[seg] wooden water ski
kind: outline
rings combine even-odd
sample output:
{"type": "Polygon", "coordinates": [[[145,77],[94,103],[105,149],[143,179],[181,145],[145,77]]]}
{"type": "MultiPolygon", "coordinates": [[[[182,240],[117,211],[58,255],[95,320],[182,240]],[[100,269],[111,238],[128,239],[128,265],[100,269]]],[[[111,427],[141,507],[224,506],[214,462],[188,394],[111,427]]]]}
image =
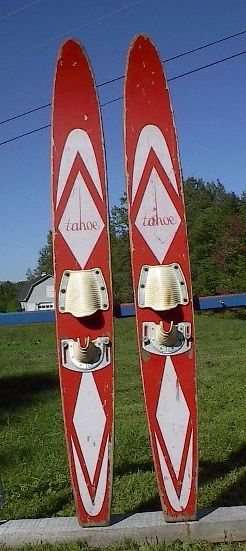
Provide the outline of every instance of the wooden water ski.
{"type": "Polygon", "coordinates": [[[56,295],[56,323],[60,381],[68,456],[75,501],[79,520],[82,525],[103,525],[109,523],[112,479],[113,417],[113,353],[112,302],[106,180],[102,127],[95,84],[88,59],[78,43],[68,39],[62,47],[58,58],[54,85],[52,139],[52,177],[55,287],[56,295]]]}
{"type": "Polygon", "coordinates": [[[148,38],[140,35],[132,42],[128,58],[125,87],[125,138],[126,166],[133,278],[138,338],[144,395],[154,461],[162,506],[167,521],[177,521],[195,518],[197,481],[197,417],[195,371],[195,342],[189,260],[181,174],[175,128],[169,94],[161,62],[155,48],[148,38]]]}

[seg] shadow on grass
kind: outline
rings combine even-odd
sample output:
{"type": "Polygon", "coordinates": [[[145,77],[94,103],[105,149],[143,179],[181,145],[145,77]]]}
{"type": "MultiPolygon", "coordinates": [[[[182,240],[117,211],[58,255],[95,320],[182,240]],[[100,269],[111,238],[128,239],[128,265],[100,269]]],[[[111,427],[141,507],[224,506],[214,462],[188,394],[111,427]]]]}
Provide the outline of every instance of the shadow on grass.
{"type": "Polygon", "coordinates": [[[152,461],[142,462],[131,462],[125,461],[125,462],[114,469],[114,475],[119,476],[129,475],[134,473],[141,472],[153,472],[154,468],[153,463],[152,461]]]}
{"type": "MultiPolygon", "coordinates": [[[[226,460],[217,462],[201,461],[199,465],[199,486],[203,486],[209,482],[224,478],[232,472],[245,466],[246,450],[246,445],[242,445],[238,450],[232,452],[226,460]]],[[[237,480],[233,483],[228,483],[226,489],[224,485],[222,492],[218,492],[218,497],[211,502],[210,506],[211,510],[224,506],[232,506],[245,505],[246,483],[246,473],[238,474],[237,480]]],[[[153,464],[150,460],[149,462],[127,462],[121,465],[114,472],[119,476],[129,475],[138,472],[149,472],[153,471],[153,464]]],[[[160,498],[157,492],[156,495],[148,500],[142,502],[137,506],[128,511],[127,516],[135,513],[161,510],[160,498]]]]}
{"type": "Polygon", "coordinates": [[[238,448],[240,449],[231,452],[227,458],[223,461],[214,462],[206,461],[199,461],[199,485],[201,486],[205,484],[210,481],[223,477],[228,474],[235,469],[243,467],[246,465],[246,444],[244,444],[238,448]]]}
{"type": "Polygon", "coordinates": [[[214,508],[221,507],[236,506],[240,506],[244,505],[245,507],[246,500],[245,496],[246,492],[246,473],[242,473],[242,474],[238,476],[237,481],[231,484],[219,494],[218,498],[213,501],[211,505],[214,508]]]}
{"type": "Polygon", "coordinates": [[[18,464],[22,465],[30,463],[31,459],[33,455],[33,448],[26,445],[22,447],[19,445],[9,447],[4,451],[0,452],[0,465],[3,470],[6,466],[9,470],[9,468],[18,464]]]}
{"type": "Polygon", "coordinates": [[[37,507],[35,511],[35,516],[38,518],[46,518],[54,516],[57,516],[58,512],[62,510],[73,503],[73,498],[72,491],[68,490],[64,490],[63,494],[59,496],[49,496],[47,500],[44,500],[44,503],[37,507]]]}
{"type": "Polygon", "coordinates": [[[161,504],[160,500],[159,495],[157,492],[156,495],[149,499],[142,502],[137,506],[133,508],[129,512],[130,515],[136,513],[146,512],[161,511],[161,504]]]}
{"type": "MultiPolygon", "coordinates": [[[[217,462],[202,461],[200,462],[199,485],[202,486],[208,482],[211,481],[224,478],[232,472],[237,469],[243,468],[246,464],[246,445],[244,444],[237,450],[230,453],[226,460],[217,462]]],[[[246,485],[246,472],[238,474],[236,481],[228,484],[218,495],[216,499],[212,501],[211,506],[215,508],[223,506],[245,505],[246,485]]]]}
{"type": "MultiPolygon", "coordinates": [[[[200,461],[199,464],[199,487],[215,479],[223,477],[232,471],[237,468],[244,467],[246,464],[246,443],[237,450],[232,452],[226,460],[218,462],[200,461]]],[[[126,461],[114,469],[115,475],[122,476],[139,472],[152,472],[154,468],[152,460],[144,462],[130,462],[126,461]]]]}
{"type": "MultiPolygon", "coordinates": [[[[225,507],[240,506],[245,505],[246,477],[246,473],[242,473],[242,474],[238,476],[237,481],[228,485],[225,489],[218,493],[218,497],[210,502],[209,511],[203,512],[198,512],[197,519],[214,510],[220,507],[225,507]]],[[[142,502],[137,506],[133,508],[128,512],[126,516],[129,516],[135,513],[161,511],[161,506],[160,499],[158,493],[150,499],[142,502]]]]}
{"type": "Polygon", "coordinates": [[[6,415],[8,412],[12,412],[20,408],[25,407],[28,403],[33,401],[37,395],[44,392],[48,393],[58,388],[58,379],[56,374],[39,373],[37,374],[26,374],[15,376],[3,377],[0,381],[0,403],[1,413],[0,424],[6,424],[6,415]]]}

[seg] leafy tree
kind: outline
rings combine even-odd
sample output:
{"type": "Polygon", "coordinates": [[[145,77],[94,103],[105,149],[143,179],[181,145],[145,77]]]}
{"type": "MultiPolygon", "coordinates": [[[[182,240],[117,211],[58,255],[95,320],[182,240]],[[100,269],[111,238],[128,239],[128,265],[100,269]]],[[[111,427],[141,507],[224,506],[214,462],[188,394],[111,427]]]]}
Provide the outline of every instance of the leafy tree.
{"type": "Polygon", "coordinates": [[[52,234],[51,230],[50,230],[47,236],[47,242],[43,248],[39,251],[39,256],[37,266],[34,271],[34,275],[35,277],[40,276],[44,273],[49,274],[53,274],[53,260],[52,239],[52,234]]]}
{"type": "MultiPolygon", "coordinates": [[[[205,295],[227,293],[233,293],[245,291],[245,284],[242,276],[246,271],[246,193],[242,195],[241,199],[233,193],[228,193],[220,181],[205,183],[202,179],[188,178],[184,183],[184,193],[189,241],[193,291],[197,295],[205,295]]],[[[132,301],[132,294],[127,209],[126,194],[120,200],[120,205],[112,208],[111,215],[111,237],[114,294],[115,302],[132,301]]]]}
{"type": "Polygon", "coordinates": [[[201,180],[190,178],[184,184],[184,188],[188,229],[193,287],[195,294],[202,295],[239,292],[245,290],[242,275],[246,271],[245,238],[246,227],[245,204],[243,209],[242,203],[246,200],[243,195],[241,200],[233,193],[227,193],[219,181],[205,183],[201,180]]]}
{"type": "Polygon", "coordinates": [[[114,206],[111,211],[110,227],[111,241],[112,272],[113,280],[113,294],[115,303],[132,302],[133,298],[130,258],[130,250],[128,226],[127,204],[126,193],[120,200],[120,206],[114,206]]]}
{"type": "Polygon", "coordinates": [[[221,287],[220,292],[236,292],[245,291],[245,279],[244,275],[246,270],[246,222],[240,214],[229,214],[227,217],[227,222],[223,232],[218,241],[218,247],[214,254],[214,258],[221,271],[221,287]]]}
{"type": "Polygon", "coordinates": [[[14,283],[9,281],[5,281],[7,282],[1,282],[0,285],[0,312],[15,311],[20,310],[20,304],[18,300],[18,295],[19,291],[23,284],[23,282],[14,283]]]}
{"type": "Polygon", "coordinates": [[[43,273],[48,274],[53,274],[53,253],[52,234],[51,229],[47,235],[46,245],[40,249],[39,254],[37,265],[35,269],[28,268],[26,272],[26,280],[31,281],[36,278],[42,275],[43,273]]]}
{"type": "Polygon", "coordinates": [[[29,281],[33,280],[35,277],[34,271],[33,271],[29,268],[28,268],[25,275],[26,275],[26,280],[29,281]]]}
{"type": "Polygon", "coordinates": [[[122,235],[111,234],[111,246],[112,268],[113,288],[113,292],[114,302],[116,303],[133,302],[132,279],[130,261],[130,254],[129,239],[128,232],[126,232],[122,235]]]}
{"type": "Polygon", "coordinates": [[[127,198],[126,193],[124,193],[122,197],[120,199],[120,206],[114,206],[111,211],[110,222],[111,231],[115,236],[126,234],[128,231],[128,219],[127,198]]]}
{"type": "Polygon", "coordinates": [[[20,306],[20,302],[15,298],[12,298],[7,304],[6,308],[6,312],[16,312],[21,310],[20,306]]]}
{"type": "MultiPolygon", "coordinates": [[[[239,198],[233,193],[228,193],[219,180],[215,182],[207,182],[193,177],[187,179],[184,183],[184,194],[189,242],[191,265],[193,293],[197,295],[206,295],[224,293],[233,293],[245,291],[245,284],[243,276],[246,272],[246,192],[239,198]]],[[[119,205],[115,206],[111,209],[110,226],[112,264],[114,299],[115,303],[124,302],[131,302],[133,298],[130,259],[130,252],[126,193],[120,199],[119,205]]],[[[28,279],[46,273],[53,273],[52,254],[52,235],[49,231],[46,244],[40,251],[37,266],[34,271],[28,269],[27,274],[28,279]]],[[[0,302],[6,308],[6,303],[0,292],[0,302]]]]}

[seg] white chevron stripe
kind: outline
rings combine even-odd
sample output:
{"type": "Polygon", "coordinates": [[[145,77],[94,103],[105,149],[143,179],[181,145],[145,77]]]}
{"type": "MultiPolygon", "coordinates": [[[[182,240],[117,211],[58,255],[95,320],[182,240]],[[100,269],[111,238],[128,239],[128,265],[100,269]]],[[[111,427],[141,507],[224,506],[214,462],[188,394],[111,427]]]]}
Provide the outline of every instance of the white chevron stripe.
{"type": "Polygon", "coordinates": [[[97,488],[94,501],[93,502],[91,498],[87,486],[80,463],[78,457],[76,449],[72,438],[71,438],[75,467],[79,489],[81,500],[86,511],[90,516],[95,516],[99,514],[102,508],[104,502],[107,485],[107,472],[108,464],[109,442],[109,437],[106,443],[102,465],[97,488]]]}
{"type": "Polygon", "coordinates": [[[132,187],[132,203],[133,203],[139,184],[147,159],[151,148],[154,150],[168,177],[176,192],[178,193],[178,188],[173,166],[167,143],[160,129],[154,125],[146,125],[142,130],[139,136],[135,156],[132,187]]]}
{"type": "Polygon", "coordinates": [[[58,182],[56,207],[58,206],[70,172],[77,153],[80,155],[95,185],[100,196],[102,197],[102,189],[99,174],[97,163],[92,143],[87,133],[81,129],[74,129],[69,133],[63,150],[60,167],[58,182]]]}
{"type": "Polygon", "coordinates": [[[192,483],[192,469],[193,447],[193,432],[192,430],[186,464],[180,497],[178,497],[169,472],[165,458],[156,434],[156,440],[160,463],[164,484],[168,499],[173,509],[178,512],[182,512],[186,507],[188,503],[190,495],[192,483]]]}

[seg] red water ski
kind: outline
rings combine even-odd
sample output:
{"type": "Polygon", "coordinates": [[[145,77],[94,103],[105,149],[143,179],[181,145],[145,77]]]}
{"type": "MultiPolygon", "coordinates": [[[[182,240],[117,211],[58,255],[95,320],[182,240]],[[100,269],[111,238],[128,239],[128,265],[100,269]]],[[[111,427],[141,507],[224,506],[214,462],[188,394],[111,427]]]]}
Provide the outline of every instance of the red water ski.
{"type": "Polygon", "coordinates": [[[111,277],[109,255],[109,240],[105,162],[101,121],[95,84],[87,56],[78,43],[68,39],[62,47],[58,58],[54,85],[52,139],[52,181],[54,232],[54,260],[56,303],[56,320],[60,381],[68,455],[72,482],[79,521],[84,525],[103,525],[109,522],[112,478],[113,418],[113,345],[111,277]]]}
{"type": "Polygon", "coordinates": [[[154,461],[162,505],[166,520],[176,521],[196,518],[197,463],[197,419],[195,369],[195,350],[193,312],[188,250],[181,175],[175,129],[168,88],[160,59],[155,48],[148,38],[140,35],[133,42],[130,48],[127,66],[125,88],[125,138],[127,185],[130,225],[131,250],[137,327],[143,387],[154,461]]]}

